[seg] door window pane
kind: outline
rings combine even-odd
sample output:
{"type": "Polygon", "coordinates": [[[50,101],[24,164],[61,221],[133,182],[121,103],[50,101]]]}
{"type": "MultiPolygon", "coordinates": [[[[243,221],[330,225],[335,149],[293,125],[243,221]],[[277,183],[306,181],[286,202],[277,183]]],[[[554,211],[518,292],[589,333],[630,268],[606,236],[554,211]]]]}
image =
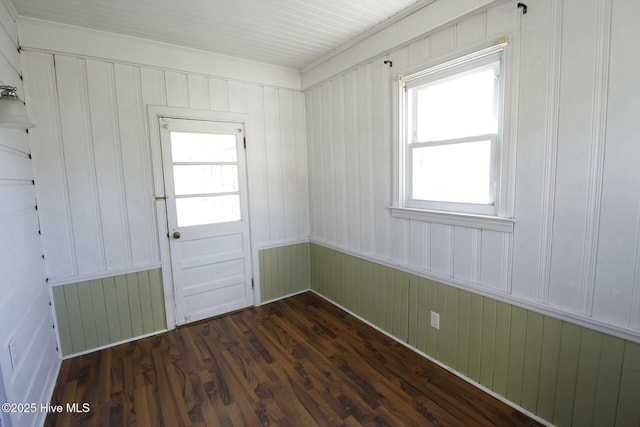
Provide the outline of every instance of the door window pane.
{"type": "Polygon", "coordinates": [[[488,204],[492,203],[491,196],[491,163],[492,141],[488,140],[422,147],[412,149],[412,199],[433,201],[488,204]]]}
{"type": "Polygon", "coordinates": [[[202,133],[180,132],[170,132],[171,146],[172,156],[173,162],[237,162],[236,139],[236,135],[202,133]]]}
{"type": "Polygon", "coordinates": [[[198,197],[180,198],[176,199],[176,204],[178,227],[182,227],[200,225],[237,221],[241,220],[240,209],[240,195],[226,195],[224,196],[198,197]]]}
{"type": "Polygon", "coordinates": [[[234,165],[173,165],[175,192],[176,195],[183,195],[209,193],[234,192],[238,192],[238,167],[234,165]]]}

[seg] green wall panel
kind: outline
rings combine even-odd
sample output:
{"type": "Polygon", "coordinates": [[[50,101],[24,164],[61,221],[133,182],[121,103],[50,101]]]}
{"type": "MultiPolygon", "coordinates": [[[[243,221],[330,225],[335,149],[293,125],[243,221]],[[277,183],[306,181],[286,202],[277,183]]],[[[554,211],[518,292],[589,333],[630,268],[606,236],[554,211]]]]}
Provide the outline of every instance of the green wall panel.
{"type": "Polygon", "coordinates": [[[435,358],[468,377],[557,426],[640,426],[640,345],[489,298],[429,280],[311,243],[309,250],[312,289],[421,351],[435,358]],[[440,312],[440,330],[429,327],[430,311],[440,312]]]}
{"type": "MultiPolygon", "coordinates": [[[[507,313],[503,319],[498,318],[499,323],[504,321],[506,325],[505,330],[510,326],[510,330],[509,341],[505,344],[508,348],[504,351],[508,354],[508,371],[505,376],[507,385],[506,396],[509,400],[521,406],[522,388],[524,369],[524,361],[526,337],[527,311],[518,307],[512,307],[510,315],[510,319],[507,313]]],[[[505,306],[510,307],[508,304],[502,303],[505,306]]],[[[503,392],[499,393],[504,396],[503,392]]]]}
{"type": "Polygon", "coordinates": [[[622,426],[640,426],[640,344],[628,342],[626,342],[625,347],[618,405],[616,424],[622,426]]]}
{"type": "Polygon", "coordinates": [[[78,284],[73,284],[71,285],[65,286],[64,295],[68,312],[67,311],[68,326],[70,330],[72,347],[70,351],[63,348],[63,354],[68,354],[68,352],[76,353],[92,347],[85,345],[84,336],[84,320],[82,317],[80,304],[77,290],[78,284]]]}
{"type": "MultiPolygon", "coordinates": [[[[615,425],[617,407],[621,378],[621,373],[623,364],[625,347],[625,341],[621,339],[604,335],[602,338],[602,343],[600,357],[600,366],[607,366],[607,369],[599,369],[597,375],[596,397],[595,399],[598,404],[594,405],[593,420],[593,426],[615,425]]],[[[620,413],[625,413],[628,411],[624,410],[620,413]]]]}
{"type": "Polygon", "coordinates": [[[479,383],[480,379],[480,368],[482,341],[482,307],[483,299],[480,295],[474,294],[470,294],[469,297],[470,301],[469,324],[469,341],[468,364],[468,371],[467,376],[473,380],[479,383]]]}
{"type": "MultiPolygon", "coordinates": [[[[482,316],[482,338],[480,359],[480,383],[488,388],[493,389],[493,373],[496,338],[495,330],[496,326],[497,301],[484,299],[483,303],[482,316]]],[[[496,344],[501,345],[501,343],[496,344]]]]}
{"type": "Polygon", "coordinates": [[[558,362],[562,337],[561,333],[562,325],[562,321],[548,317],[544,318],[543,332],[542,353],[540,365],[539,389],[537,414],[547,420],[552,420],[556,402],[556,388],[558,376],[558,362]]]}
{"type": "Polygon", "coordinates": [[[109,334],[107,311],[107,307],[101,280],[92,280],[89,285],[91,293],[92,306],[93,310],[93,318],[95,321],[96,335],[97,341],[96,343],[97,347],[109,344],[110,339],[109,334]]]}
{"type": "MultiPolygon", "coordinates": [[[[311,270],[310,265],[312,256],[309,243],[298,244],[259,250],[259,257],[260,279],[261,302],[265,302],[280,298],[306,290],[310,289],[311,277],[311,270]]],[[[327,280],[321,280],[330,283],[333,281],[327,280]]]]}
{"type": "Polygon", "coordinates": [[[527,312],[527,320],[525,336],[525,348],[522,384],[521,406],[535,414],[537,407],[537,397],[539,388],[540,370],[540,365],[542,350],[543,322],[544,318],[541,314],[532,312],[527,312]]]}
{"type": "Polygon", "coordinates": [[[568,323],[563,323],[562,326],[560,352],[558,362],[558,374],[556,394],[556,402],[553,420],[554,424],[561,426],[571,425],[575,399],[578,362],[580,351],[580,336],[581,328],[575,325],[568,323]]]}
{"type": "Polygon", "coordinates": [[[511,306],[502,302],[497,302],[496,307],[495,341],[494,346],[493,369],[492,389],[502,396],[507,396],[507,386],[510,372],[511,358],[514,357],[512,349],[512,341],[515,337],[511,335],[511,328],[515,323],[510,321],[512,313],[511,306]]]}
{"type": "Polygon", "coordinates": [[[116,342],[122,340],[120,330],[120,321],[118,316],[119,310],[116,309],[117,305],[115,282],[114,278],[101,279],[103,292],[105,299],[105,306],[110,308],[107,311],[108,326],[109,336],[113,342],[116,342]]]}
{"type": "Polygon", "coordinates": [[[444,360],[447,365],[456,368],[457,366],[457,360],[458,332],[458,322],[459,316],[458,305],[459,293],[458,289],[451,287],[446,287],[444,294],[446,301],[446,310],[443,322],[444,329],[442,331],[443,339],[445,346],[445,358],[444,360]]]}
{"type": "MultiPolygon", "coordinates": [[[[455,369],[464,375],[468,375],[468,363],[470,348],[470,316],[471,312],[470,303],[470,294],[467,292],[460,292],[458,298],[458,328],[457,343],[456,364],[455,369]]],[[[423,330],[426,321],[420,323],[423,330]]]]}
{"type": "Polygon", "coordinates": [[[53,293],[62,351],[64,356],[90,350],[106,345],[155,332],[166,328],[163,287],[160,269],[135,273],[54,287],[53,293]]]}

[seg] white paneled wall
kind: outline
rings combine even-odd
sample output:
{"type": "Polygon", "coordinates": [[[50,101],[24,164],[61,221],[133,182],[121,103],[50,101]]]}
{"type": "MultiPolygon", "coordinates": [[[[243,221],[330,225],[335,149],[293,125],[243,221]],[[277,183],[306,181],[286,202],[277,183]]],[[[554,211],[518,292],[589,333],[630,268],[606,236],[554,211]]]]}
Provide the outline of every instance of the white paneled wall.
{"type": "MultiPolygon", "coordinates": [[[[634,76],[640,75],[640,56],[631,54],[640,38],[640,28],[631,21],[640,13],[640,4],[621,0],[543,0],[530,5],[524,16],[511,1],[498,2],[458,19],[396,49],[347,70],[333,70],[335,76],[306,90],[312,239],[323,244],[411,270],[456,285],[483,292],[635,340],[640,340],[640,169],[636,166],[640,153],[640,131],[635,123],[640,115],[640,89],[634,76]],[[390,217],[392,182],[392,72],[431,62],[461,49],[508,35],[514,47],[514,68],[519,83],[512,95],[518,106],[509,112],[514,128],[509,137],[515,139],[515,232],[506,233],[390,217]],[[382,63],[386,59],[393,62],[393,69],[382,63]]],[[[311,69],[303,81],[315,80],[320,73],[311,69]]],[[[320,72],[330,75],[325,66],[320,72]]]]}
{"type": "Polygon", "coordinates": [[[29,51],[23,53],[28,96],[40,102],[30,104],[29,109],[38,127],[31,133],[39,199],[48,278],[54,283],[77,281],[84,277],[107,276],[137,269],[156,267],[160,264],[158,235],[153,194],[151,150],[147,116],[147,105],[158,105],[203,110],[235,112],[248,114],[247,147],[251,225],[257,246],[267,246],[308,239],[308,204],[303,93],[298,91],[115,62],[74,56],[29,51]]]}
{"type": "Polygon", "coordinates": [[[640,58],[630,54],[640,31],[629,16],[640,11],[640,4],[618,0],[593,0],[586,2],[564,0],[543,2],[529,20],[523,20],[523,43],[520,116],[519,134],[518,153],[517,211],[518,217],[514,246],[514,292],[519,296],[634,334],[638,338],[640,301],[639,264],[640,173],[634,161],[640,153],[638,143],[640,133],[634,123],[640,111],[640,90],[634,77],[640,70],[640,58]]]}
{"type": "Polygon", "coordinates": [[[636,161],[640,156],[640,132],[636,121],[640,114],[640,96],[637,78],[640,72],[640,56],[628,54],[637,50],[637,43],[640,38],[640,30],[634,17],[640,12],[640,5],[636,2],[624,2],[617,0],[611,7],[611,18],[609,39],[610,43],[606,109],[599,112],[605,120],[598,129],[604,141],[604,164],[596,164],[602,168],[602,182],[599,224],[595,257],[597,264],[594,280],[593,315],[598,318],[608,318],[613,312],[617,323],[627,323],[632,327],[640,330],[640,184],[640,171],[636,161]]]}
{"type": "Polygon", "coordinates": [[[388,208],[392,204],[391,88],[392,69],[384,63],[385,58],[393,62],[393,69],[401,69],[425,63],[450,54],[455,50],[512,33],[512,11],[510,3],[503,3],[498,7],[479,13],[394,51],[388,55],[359,66],[306,91],[311,201],[311,235],[313,240],[397,265],[500,291],[509,289],[511,234],[419,221],[391,218],[388,208]]]}
{"type": "MultiPolygon", "coordinates": [[[[0,389],[4,390],[3,402],[32,402],[38,404],[49,401],[55,382],[60,359],[57,349],[53,321],[45,278],[41,239],[39,233],[38,212],[36,208],[36,188],[33,184],[33,175],[28,136],[24,129],[0,129],[0,233],[3,237],[0,242],[0,344],[0,389]],[[13,361],[9,352],[10,341],[15,346],[13,361]]],[[[15,23],[4,3],[0,2],[0,84],[17,86],[19,97],[24,98],[23,86],[20,77],[21,67],[17,44],[17,33],[15,23]]],[[[2,412],[0,419],[8,426],[33,426],[42,425],[45,413],[6,413],[2,412]]]]}

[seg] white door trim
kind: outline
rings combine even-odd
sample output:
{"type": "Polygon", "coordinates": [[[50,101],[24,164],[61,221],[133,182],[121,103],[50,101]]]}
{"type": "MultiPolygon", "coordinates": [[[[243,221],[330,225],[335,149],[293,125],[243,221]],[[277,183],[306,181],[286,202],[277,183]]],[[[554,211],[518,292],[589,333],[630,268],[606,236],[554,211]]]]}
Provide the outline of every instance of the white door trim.
{"type": "MultiPolygon", "coordinates": [[[[249,115],[240,113],[219,112],[153,105],[148,105],[148,117],[152,164],[154,192],[150,197],[160,196],[164,195],[164,181],[159,118],[165,118],[225,122],[241,124],[244,128],[246,139],[250,137],[249,115]]],[[[176,324],[175,316],[176,312],[174,291],[172,282],[171,261],[169,247],[167,219],[164,201],[157,201],[156,206],[156,221],[158,225],[158,238],[162,271],[166,318],[168,330],[174,329],[176,324]]],[[[256,242],[254,240],[254,233],[250,233],[251,249],[251,259],[254,283],[253,296],[253,306],[259,305],[260,299],[259,264],[259,259],[256,242]]],[[[250,231],[252,226],[250,213],[252,209],[251,196],[251,183],[247,175],[250,231]]],[[[251,166],[247,155],[247,169],[251,166]]]]}

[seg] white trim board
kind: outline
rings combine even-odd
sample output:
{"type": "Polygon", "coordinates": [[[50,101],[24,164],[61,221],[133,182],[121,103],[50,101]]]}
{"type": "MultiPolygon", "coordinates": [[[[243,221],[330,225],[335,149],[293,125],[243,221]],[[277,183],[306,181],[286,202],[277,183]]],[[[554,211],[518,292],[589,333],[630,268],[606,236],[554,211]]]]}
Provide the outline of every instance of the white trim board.
{"type": "Polygon", "coordinates": [[[19,17],[17,24],[21,49],[111,60],[125,63],[199,74],[219,78],[298,90],[300,89],[300,74],[297,70],[219,54],[123,35],[31,18],[19,17]]]}
{"type": "Polygon", "coordinates": [[[389,207],[392,217],[399,218],[445,224],[484,230],[491,230],[506,233],[512,233],[516,220],[512,218],[505,218],[496,216],[480,215],[455,212],[433,211],[434,210],[417,209],[402,207],[389,207]]]}
{"type": "Polygon", "coordinates": [[[71,284],[119,276],[127,274],[153,270],[161,268],[162,264],[156,263],[153,264],[128,268],[105,271],[61,278],[51,279],[47,282],[50,288],[71,284]]]}
{"type": "Polygon", "coordinates": [[[285,241],[280,241],[271,243],[267,243],[263,244],[259,243],[256,246],[258,251],[277,248],[290,246],[307,243],[310,243],[309,237],[305,239],[300,239],[285,241]]]}

